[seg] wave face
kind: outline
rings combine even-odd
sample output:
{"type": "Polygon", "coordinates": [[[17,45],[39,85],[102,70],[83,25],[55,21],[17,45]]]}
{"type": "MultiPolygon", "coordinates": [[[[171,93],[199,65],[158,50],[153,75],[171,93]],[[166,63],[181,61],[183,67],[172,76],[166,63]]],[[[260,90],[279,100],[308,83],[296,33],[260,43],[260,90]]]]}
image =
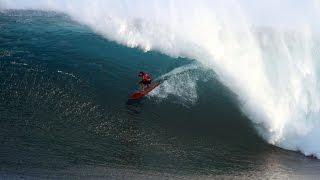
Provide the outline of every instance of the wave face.
{"type": "Polygon", "coordinates": [[[188,1],[180,0],[172,1],[168,0],[128,1],[82,0],[72,0],[68,1],[60,0],[0,0],[0,5],[3,9],[24,9],[47,10],[65,13],[80,23],[90,26],[93,30],[109,39],[130,47],[138,47],[146,51],[156,50],[174,57],[185,57],[195,59],[204,65],[214,70],[221,82],[239,96],[239,106],[255,125],[263,138],[273,145],[292,150],[298,150],[307,155],[312,154],[320,158],[320,112],[320,92],[319,79],[320,75],[319,52],[317,39],[319,34],[319,22],[315,22],[319,16],[319,2],[315,1],[297,2],[287,1],[277,2],[276,0],[263,3],[248,0],[232,1],[188,1]]]}

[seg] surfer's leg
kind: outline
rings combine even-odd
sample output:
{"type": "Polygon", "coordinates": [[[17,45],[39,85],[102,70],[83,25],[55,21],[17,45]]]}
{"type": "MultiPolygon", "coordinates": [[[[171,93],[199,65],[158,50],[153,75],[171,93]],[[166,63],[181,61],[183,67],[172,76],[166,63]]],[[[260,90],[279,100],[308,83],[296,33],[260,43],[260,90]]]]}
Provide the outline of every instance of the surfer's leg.
{"type": "Polygon", "coordinates": [[[144,90],[144,86],[143,81],[141,81],[139,82],[140,88],[140,90],[144,91],[142,90],[144,90]]]}
{"type": "Polygon", "coordinates": [[[147,81],[142,80],[142,83],[141,83],[143,87],[142,90],[143,92],[146,86],[147,87],[148,87],[147,82],[147,81]]]}
{"type": "Polygon", "coordinates": [[[149,87],[150,83],[151,85],[151,80],[146,82],[146,86],[149,87]]]}

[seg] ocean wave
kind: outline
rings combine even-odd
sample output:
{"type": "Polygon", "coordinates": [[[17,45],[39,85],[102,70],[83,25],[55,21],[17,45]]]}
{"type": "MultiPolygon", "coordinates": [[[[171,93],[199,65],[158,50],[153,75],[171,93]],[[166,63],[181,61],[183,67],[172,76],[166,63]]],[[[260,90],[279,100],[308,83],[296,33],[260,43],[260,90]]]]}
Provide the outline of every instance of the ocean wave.
{"type": "MultiPolygon", "coordinates": [[[[319,17],[317,1],[299,2],[285,2],[272,1],[255,3],[247,1],[178,1],[104,1],[100,0],[42,1],[1,0],[0,3],[3,9],[31,9],[55,11],[65,13],[77,21],[89,26],[96,32],[103,35],[107,38],[130,47],[138,47],[146,51],[156,50],[174,57],[186,57],[198,60],[201,64],[214,70],[220,81],[238,95],[240,107],[256,126],[262,136],[270,143],[291,150],[298,150],[307,155],[313,154],[320,158],[320,145],[318,141],[320,124],[320,103],[319,70],[317,40],[319,33],[319,22],[314,21],[319,17]]],[[[191,77],[183,77],[187,79],[185,93],[192,94],[191,99],[197,99],[195,84],[191,77]]],[[[177,88],[166,89],[167,92],[176,92],[177,88]]]]}

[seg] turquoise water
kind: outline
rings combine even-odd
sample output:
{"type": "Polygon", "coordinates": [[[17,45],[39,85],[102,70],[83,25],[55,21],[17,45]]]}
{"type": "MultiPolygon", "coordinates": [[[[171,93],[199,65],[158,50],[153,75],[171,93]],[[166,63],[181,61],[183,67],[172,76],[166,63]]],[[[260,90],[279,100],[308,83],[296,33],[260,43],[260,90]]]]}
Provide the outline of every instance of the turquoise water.
{"type": "Polygon", "coordinates": [[[215,72],[204,68],[193,60],[181,58],[172,58],[156,52],[144,52],[138,49],[128,48],[109,41],[93,32],[87,27],[76,23],[65,15],[33,11],[7,11],[0,14],[0,140],[0,176],[7,178],[23,177],[32,178],[69,178],[73,177],[88,178],[184,178],[241,177],[246,178],[269,177],[281,178],[318,177],[320,168],[318,160],[307,158],[300,154],[279,149],[264,142],[255,131],[251,122],[240,111],[235,95],[215,79],[215,72]],[[127,102],[128,95],[137,88],[137,73],[142,70],[150,72],[153,77],[168,76],[168,80],[152,94],[139,102],[127,102]],[[178,69],[182,69],[179,73],[173,74],[178,69]]]}

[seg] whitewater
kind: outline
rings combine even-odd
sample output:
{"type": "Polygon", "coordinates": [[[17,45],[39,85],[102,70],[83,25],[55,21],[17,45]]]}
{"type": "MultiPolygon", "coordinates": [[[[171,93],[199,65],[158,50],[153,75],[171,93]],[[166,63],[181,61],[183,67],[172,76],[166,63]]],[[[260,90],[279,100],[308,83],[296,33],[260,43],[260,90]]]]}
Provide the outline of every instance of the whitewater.
{"type": "MultiPolygon", "coordinates": [[[[249,0],[229,1],[209,1],[159,0],[139,1],[71,0],[67,1],[63,0],[0,0],[0,9],[26,9],[50,11],[67,14],[76,21],[89,27],[97,33],[102,35],[108,39],[130,47],[137,47],[146,51],[155,50],[173,57],[185,57],[197,60],[204,66],[213,70],[220,81],[238,96],[239,107],[252,122],[262,137],[271,144],[290,150],[300,151],[306,155],[313,155],[320,158],[320,130],[320,91],[319,80],[320,76],[319,51],[319,29],[320,25],[317,21],[320,16],[319,9],[320,5],[319,1],[281,1],[256,2],[249,0]]],[[[188,93],[195,97],[195,93],[188,93]]],[[[196,91],[195,87],[190,91],[196,91]]]]}

